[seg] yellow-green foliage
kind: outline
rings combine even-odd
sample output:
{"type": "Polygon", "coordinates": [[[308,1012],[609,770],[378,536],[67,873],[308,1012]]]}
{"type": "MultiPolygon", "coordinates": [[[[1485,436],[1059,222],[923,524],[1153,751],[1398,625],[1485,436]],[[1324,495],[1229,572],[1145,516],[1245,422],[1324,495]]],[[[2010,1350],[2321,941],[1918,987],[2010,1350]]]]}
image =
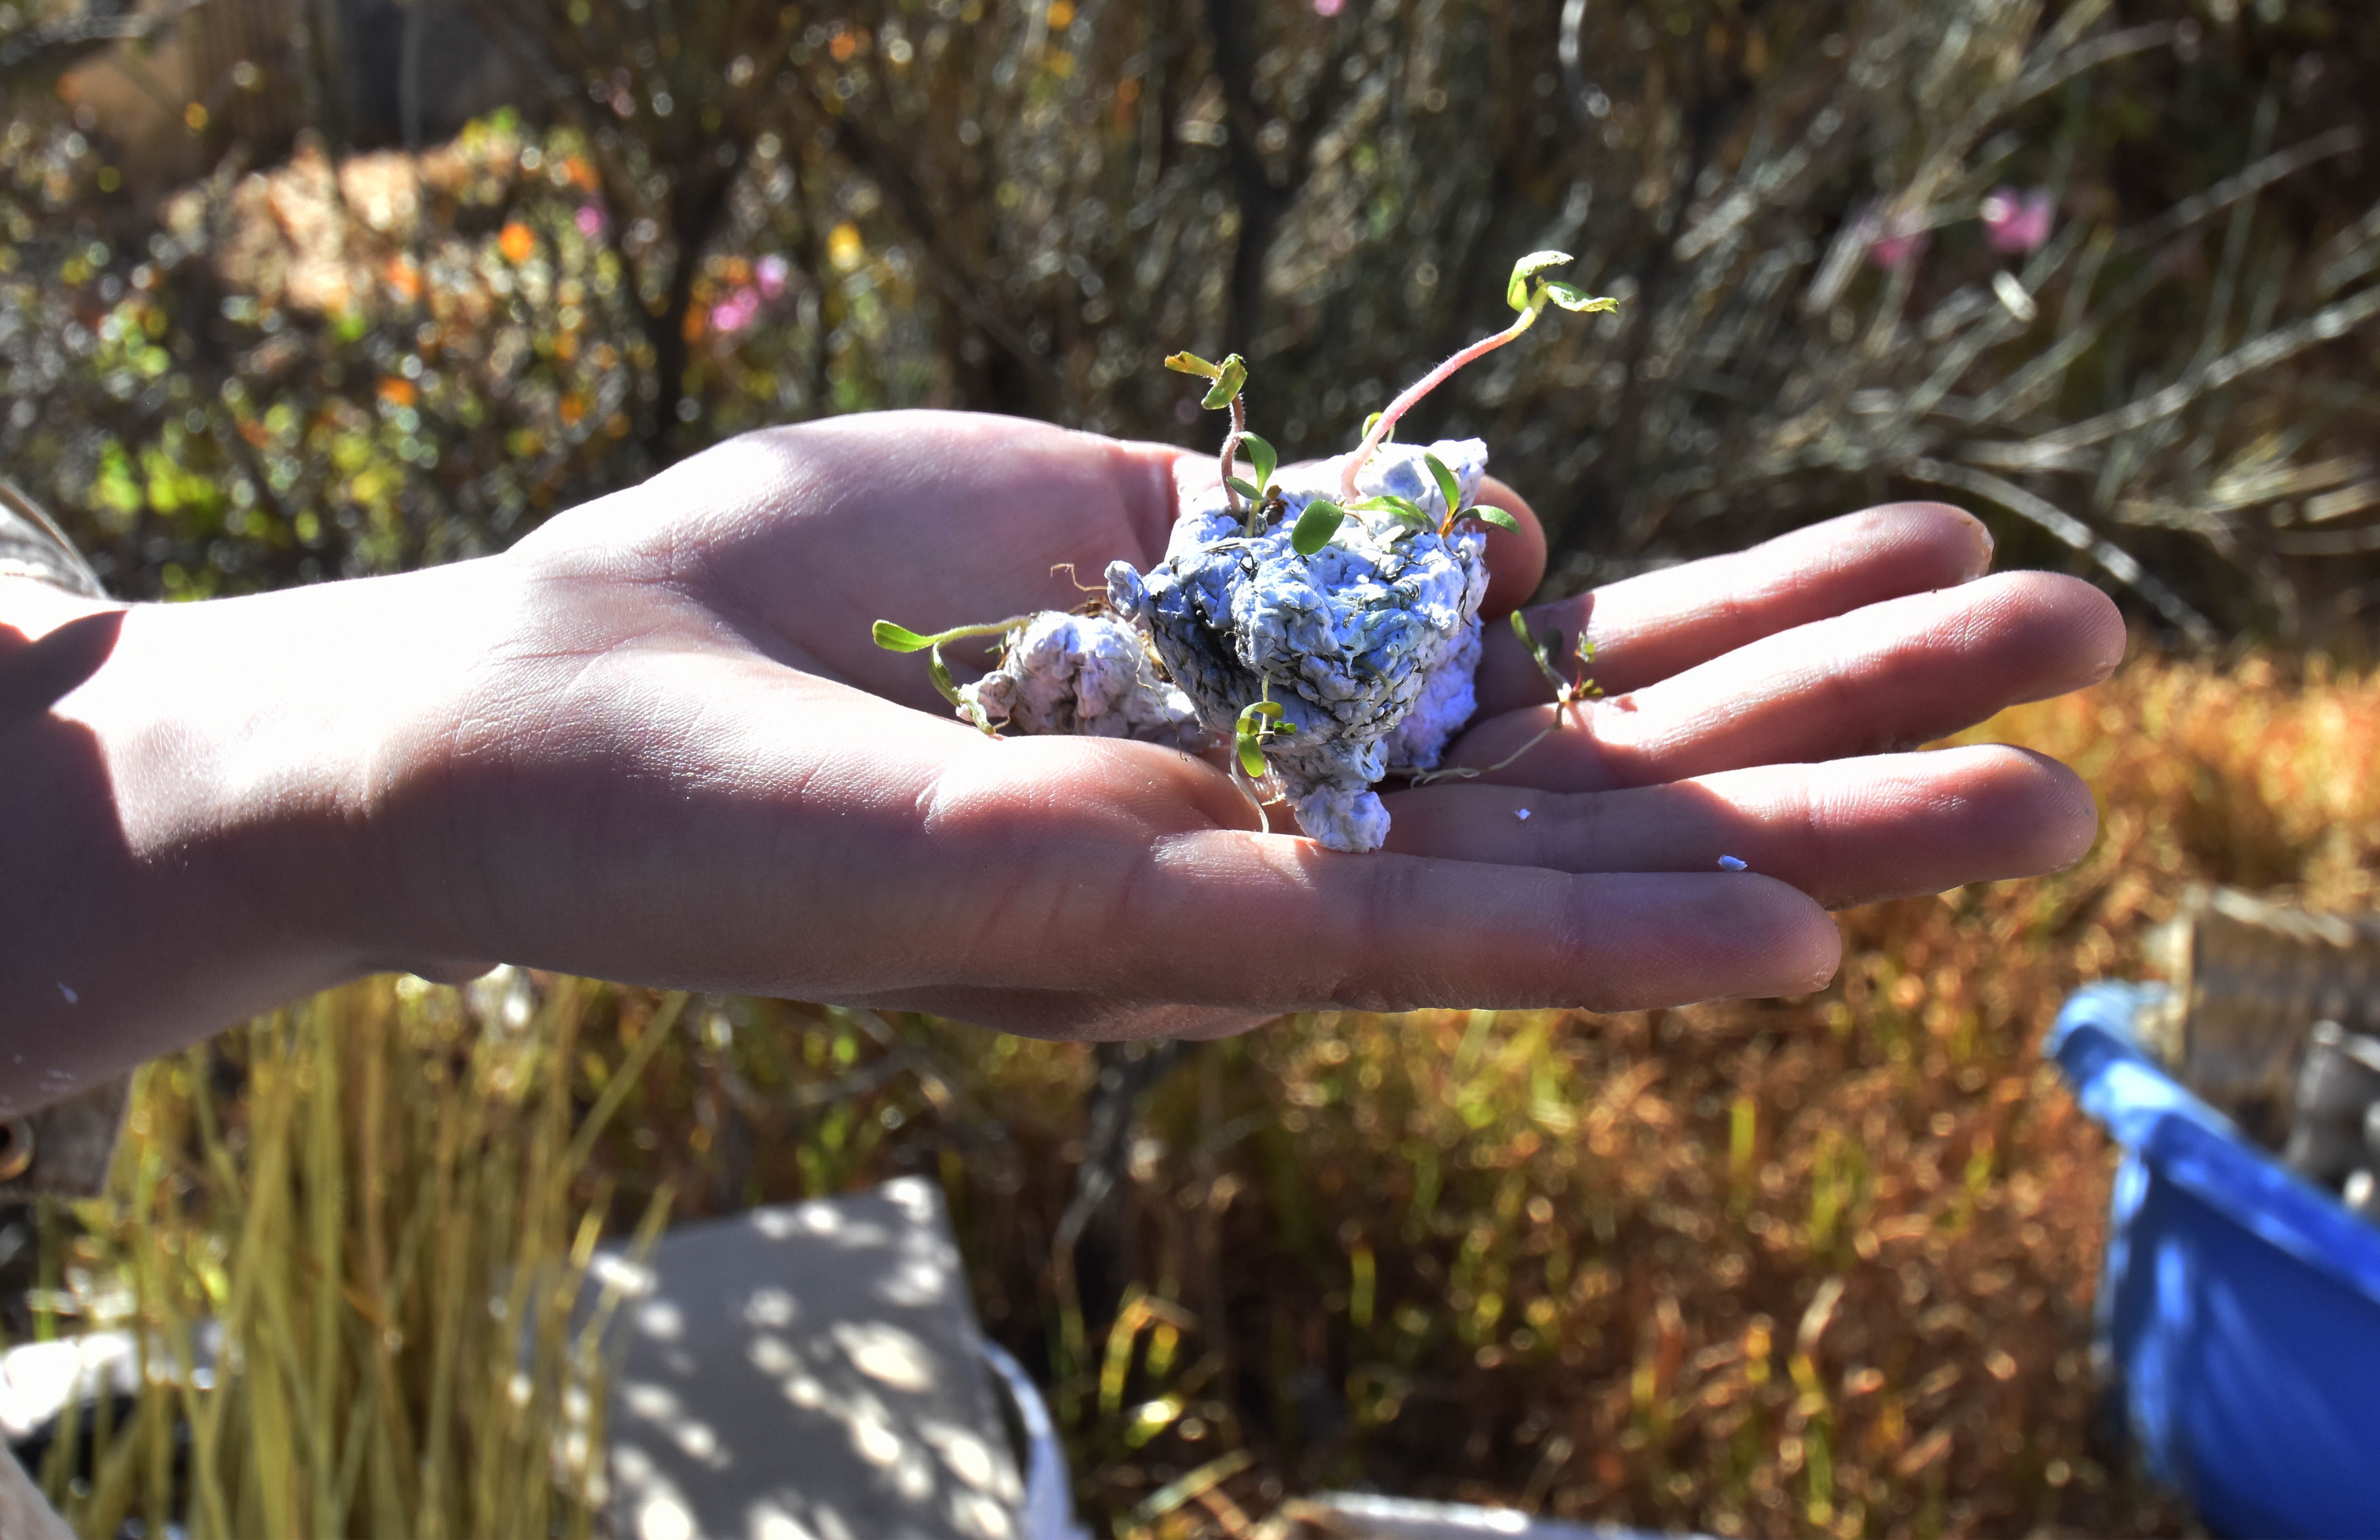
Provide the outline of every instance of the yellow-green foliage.
{"type": "MultiPolygon", "coordinates": [[[[601,1438],[598,1330],[609,1303],[580,1308],[607,1193],[585,1194],[575,1182],[616,1095],[582,1118],[550,1066],[571,1062],[591,988],[565,982],[518,1030],[471,1021],[455,992],[384,979],[324,995],[140,1072],[111,1194],[76,1209],[83,1229],[67,1272],[86,1315],[132,1329],[142,1345],[142,1388],[128,1418],[68,1422],[41,1473],[53,1497],[83,1533],[108,1536],[137,1514],[151,1533],[179,1513],[193,1537],[586,1535],[601,1478],[585,1456],[601,1438]],[[225,1349],[209,1363],[198,1324],[222,1322],[225,1349]],[[176,1492],[176,1425],[188,1429],[188,1472],[176,1492]]],[[[673,996],[652,1013],[643,1038],[658,1044],[685,1001],[673,996]]]]}
{"type": "Polygon", "coordinates": [[[234,1320],[247,1367],[214,1392],[150,1396],[76,1505],[93,1532],[158,1501],[164,1413],[197,1413],[200,1533],[538,1533],[581,1523],[585,1473],[550,1451],[578,1426],[557,1411],[601,1373],[557,1328],[600,1216],[625,1233],[664,1190],[688,1213],[835,1191],[920,1166],[944,1180],[990,1330],[1051,1375],[1087,1506],[1117,1535],[1300,1535],[1293,1494],[1346,1484],[1719,1534],[1991,1536],[2051,1525],[2092,1534],[2180,1534],[2184,1521],[2093,1442],[2089,1317],[2114,1155],[2034,1048],[2061,998],[2086,979],[2142,972],[2141,939],[2192,879],[2292,887],[2317,907],[2368,904],[2380,850],[2380,680],[2252,659],[2227,667],[2145,660],[2094,692],[2012,710],[1972,736],[2025,743],[2076,764],[2100,796],[2103,836],[2070,872],[1851,913],[1841,978],[1812,998],[1598,1018],[1570,1013],[1307,1015],[1190,1053],[1148,1097],[1115,1222],[1092,1224],[1069,1267],[1050,1255],[1082,1146],[1090,1051],[929,1022],[747,1000],[688,1001],[557,981],[536,1024],[514,1034],[467,1026],[454,992],[382,982],[331,996],[150,1072],[114,1200],[82,1209],[90,1292],[113,1277],[168,1345],[200,1314],[234,1320]],[[540,1324],[525,1405],[513,1401],[514,1320],[540,1324]],[[572,1135],[573,1105],[613,1126],[572,1135]]]}

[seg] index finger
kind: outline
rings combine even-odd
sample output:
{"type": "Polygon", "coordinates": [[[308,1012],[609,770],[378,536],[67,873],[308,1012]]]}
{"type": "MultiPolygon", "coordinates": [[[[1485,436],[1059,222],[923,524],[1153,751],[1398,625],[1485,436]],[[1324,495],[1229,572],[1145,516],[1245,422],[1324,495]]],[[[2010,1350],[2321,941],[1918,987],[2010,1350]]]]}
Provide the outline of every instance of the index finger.
{"type": "Polygon", "coordinates": [[[900,898],[916,945],[905,987],[962,985],[1269,1013],[1305,1008],[1559,1007],[1622,1010],[1724,996],[1797,993],[1818,987],[1840,953],[1838,933],[1823,908],[1791,885],[1749,873],[1589,872],[1382,852],[1345,855],[1303,839],[1233,827],[1247,814],[1236,790],[1209,766],[1180,755],[1107,739],[1014,739],[949,765],[935,794],[933,890],[900,898]]]}
{"type": "Polygon", "coordinates": [[[1783,882],[1749,873],[1572,873],[1378,852],[1349,856],[1281,836],[1219,831],[1179,836],[1158,845],[1135,903],[1119,916],[1123,946],[1160,999],[1269,1012],[1330,1007],[1385,1011],[1428,1007],[1645,1009],[1722,997],[1791,995],[1821,988],[1840,962],[1840,938],[1832,920],[1813,899],[1783,882]]]}
{"type": "MultiPolygon", "coordinates": [[[[1890,599],[1964,583],[1988,570],[1993,545],[1980,520],[1946,503],[1914,503],[1877,507],[1800,529],[1747,550],[1638,575],[1570,600],[1530,608],[1525,613],[1533,632],[1559,631],[1558,654],[1568,655],[1584,629],[1595,649],[1589,673],[1609,694],[1641,688],[1779,631],[1890,599]]],[[[1551,699],[1551,688],[1506,626],[1488,627],[1476,680],[1480,719],[1551,699]]]]}

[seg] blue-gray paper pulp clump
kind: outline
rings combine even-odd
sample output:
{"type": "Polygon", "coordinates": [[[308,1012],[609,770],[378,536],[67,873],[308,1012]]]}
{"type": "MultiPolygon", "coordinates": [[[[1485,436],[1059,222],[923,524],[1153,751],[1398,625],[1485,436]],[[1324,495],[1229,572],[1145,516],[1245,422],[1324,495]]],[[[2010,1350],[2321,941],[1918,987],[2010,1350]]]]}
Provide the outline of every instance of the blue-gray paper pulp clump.
{"type": "MultiPolygon", "coordinates": [[[[1430,516],[1426,528],[1386,512],[1351,514],[1330,543],[1309,558],[1293,551],[1290,535],[1302,510],[1318,497],[1338,498],[1339,460],[1286,472],[1278,479],[1289,511],[1269,527],[1247,536],[1220,488],[1184,508],[1164,559],[1146,576],[1119,561],[1106,573],[1111,607],[1147,629],[1158,654],[1208,730],[1228,736],[1244,707],[1267,697],[1281,703],[1288,731],[1267,744],[1267,758],[1308,835],[1334,850],[1376,850],[1386,838],[1390,816],[1370,786],[1392,770],[1430,770],[1475,706],[1473,681],[1481,645],[1477,615],[1487,583],[1484,532],[1474,525],[1438,534],[1447,509],[1420,446],[1390,443],[1378,450],[1356,480],[1361,494],[1392,493],[1410,499],[1430,516]]],[[[1475,502],[1488,455],[1475,438],[1427,446],[1458,479],[1461,508],[1475,502]]]]}

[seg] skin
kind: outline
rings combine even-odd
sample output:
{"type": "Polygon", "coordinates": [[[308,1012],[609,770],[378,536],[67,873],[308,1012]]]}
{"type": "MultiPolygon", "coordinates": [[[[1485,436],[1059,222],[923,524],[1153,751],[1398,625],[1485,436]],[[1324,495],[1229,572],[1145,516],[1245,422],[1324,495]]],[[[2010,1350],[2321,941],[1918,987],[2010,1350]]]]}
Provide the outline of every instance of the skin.
{"type": "MultiPolygon", "coordinates": [[[[1041,1036],[1220,1035],[1305,1007],[1635,1007],[1817,989],[1840,960],[1831,907],[2055,868],[2082,855],[2096,828],[2089,794],[2064,767],[2014,747],[1910,750],[2010,704],[2087,686],[2115,668],[2125,637],[2114,606],[2086,583],[2035,572],[1985,576],[1991,545],[1974,519],[1934,503],[1872,509],[1735,555],[1633,578],[1531,613],[1536,629],[1588,627],[1606,696],[1496,776],[1392,793],[1390,850],[1337,855],[1288,832],[1267,835],[1217,765],[1156,746],[1087,738],[989,739],[951,718],[917,659],[875,649],[868,627],[880,615],[924,630],[1077,600],[1062,562],[1091,581],[1116,556],[1146,568],[1160,553],[1181,479],[1214,476],[1210,458],[998,418],[915,412],[840,418],[736,439],[637,488],[557,517],[504,555],[425,572],[200,604],[120,606],[0,579],[0,1098],[27,1107],[308,991],[386,968],[460,979],[498,960],[658,985],[927,1010],[1041,1036]]],[[[1480,672],[1482,709],[1451,762],[1490,765],[1545,726],[1552,693],[1500,624],[1480,672]]],[[[1522,600],[1542,576],[1544,537],[1521,498],[1496,487],[1524,529],[1491,537],[1491,616],[1522,600]]]]}

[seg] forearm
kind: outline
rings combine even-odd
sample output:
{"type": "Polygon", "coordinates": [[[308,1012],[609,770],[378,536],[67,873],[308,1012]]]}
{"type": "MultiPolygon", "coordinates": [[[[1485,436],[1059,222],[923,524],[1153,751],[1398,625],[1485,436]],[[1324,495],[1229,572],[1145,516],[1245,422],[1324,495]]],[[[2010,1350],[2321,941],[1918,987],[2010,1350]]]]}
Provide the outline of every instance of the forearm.
{"type": "MultiPolygon", "coordinates": [[[[406,711],[403,650],[379,638],[407,597],[378,582],[201,604],[129,607],[76,600],[36,584],[0,583],[0,1104],[31,1106],[297,996],[407,958],[374,955],[382,934],[370,777],[406,711]]],[[[463,586],[449,577],[420,584],[426,591],[463,586]]]]}

